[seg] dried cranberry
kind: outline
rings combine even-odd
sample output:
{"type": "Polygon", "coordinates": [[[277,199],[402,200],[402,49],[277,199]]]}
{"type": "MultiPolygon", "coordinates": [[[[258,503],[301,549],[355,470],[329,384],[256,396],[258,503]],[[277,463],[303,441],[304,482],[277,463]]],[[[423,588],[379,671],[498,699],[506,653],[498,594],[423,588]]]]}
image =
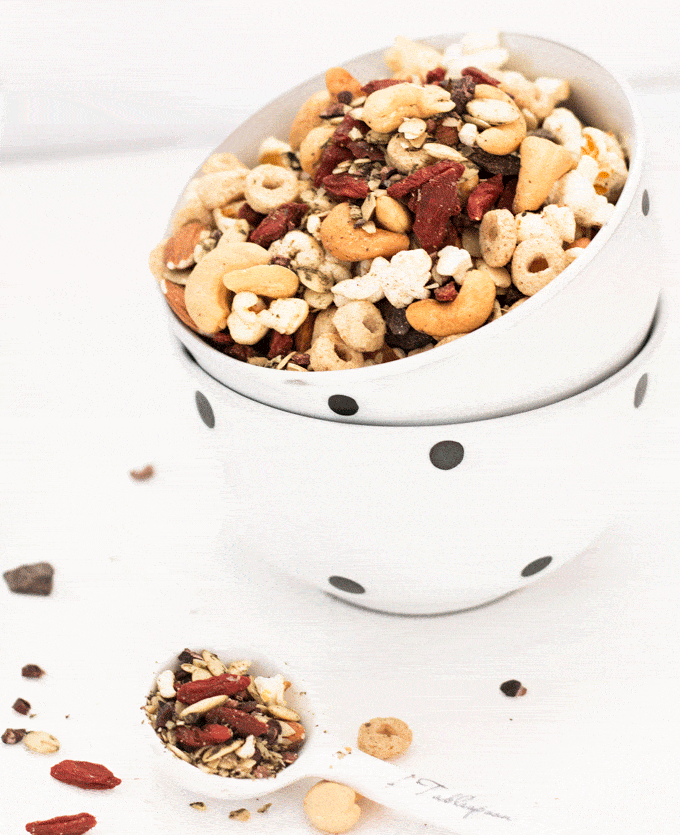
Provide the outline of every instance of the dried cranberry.
{"type": "Polygon", "coordinates": [[[493,77],[478,68],[473,66],[469,66],[461,70],[461,75],[464,77],[470,77],[474,80],[476,84],[485,84],[495,86],[500,85],[500,80],[493,77]]]}
{"type": "Polygon", "coordinates": [[[379,89],[383,89],[390,86],[405,82],[398,79],[376,79],[368,82],[361,88],[363,93],[367,96],[379,89]]]}
{"type": "Polygon", "coordinates": [[[437,84],[443,81],[446,75],[446,69],[441,66],[427,72],[425,82],[427,84],[437,84]]]}

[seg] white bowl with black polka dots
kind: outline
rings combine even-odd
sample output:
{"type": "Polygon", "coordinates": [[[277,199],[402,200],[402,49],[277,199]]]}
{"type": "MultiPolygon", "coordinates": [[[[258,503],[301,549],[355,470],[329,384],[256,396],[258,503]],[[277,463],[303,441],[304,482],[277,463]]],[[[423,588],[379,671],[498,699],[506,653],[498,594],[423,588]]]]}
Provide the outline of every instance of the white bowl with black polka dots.
{"type": "Polygon", "coordinates": [[[513,415],[479,421],[416,426],[374,426],[305,417],[257,403],[228,389],[203,371],[177,343],[189,380],[185,395],[192,398],[216,455],[224,462],[233,519],[228,546],[352,603],[389,612],[420,614],[459,610],[485,603],[531,583],[594,546],[621,511],[626,491],[634,489],[636,456],[644,454],[646,407],[654,382],[654,358],[662,348],[670,302],[662,294],[651,332],[643,349],[625,367],[598,385],[557,403],[513,415]]]}
{"type": "MultiPolygon", "coordinates": [[[[629,151],[629,177],[610,221],[572,265],[516,310],[447,345],[391,363],[346,371],[307,373],[284,372],[244,363],[222,354],[188,329],[168,310],[172,329],[200,365],[213,377],[235,391],[260,402],[301,415],[362,424],[416,425],[471,421],[516,413],[559,401],[609,377],[633,358],[646,338],[658,299],[659,284],[649,272],[650,254],[656,246],[653,204],[646,186],[644,141],[640,117],[629,86],[594,60],[560,43],[523,35],[501,35],[512,56],[508,69],[522,69],[531,79],[540,75],[569,78],[573,94],[567,103],[587,124],[616,132],[629,151]]],[[[255,165],[257,150],[263,138],[278,132],[283,137],[300,104],[325,85],[322,74],[271,102],[230,135],[216,151],[232,151],[248,165],[255,165]]],[[[381,50],[344,63],[362,81],[388,74],[381,50]]],[[[428,39],[429,43],[440,49],[459,38],[459,34],[428,39]]]]}

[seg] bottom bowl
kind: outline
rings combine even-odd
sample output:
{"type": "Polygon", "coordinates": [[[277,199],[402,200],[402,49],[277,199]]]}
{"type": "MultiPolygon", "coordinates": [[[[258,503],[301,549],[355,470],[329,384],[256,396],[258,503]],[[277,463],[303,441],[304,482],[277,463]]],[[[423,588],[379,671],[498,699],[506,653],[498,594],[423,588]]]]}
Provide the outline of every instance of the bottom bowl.
{"type": "Polygon", "coordinates": [[[635,451],[644,437],[645,401],[650,369],[664,337],[670,300],[662,294],[647,341],[631,362],[603,382],[579,394],[550,405],[499,418],[463,423],[415,426],[383,426],[343,423],[297,415],[255,402],[226,388],[203,371],[184,348],[179,350],[192,379],[198,411],[223,463],[234,501],[231,546],[338,597],[364,607],[401,614],[430,614],[460,610],[483,604],[529,584],[590,548],[615,519],[634,474],[635,451]]]}

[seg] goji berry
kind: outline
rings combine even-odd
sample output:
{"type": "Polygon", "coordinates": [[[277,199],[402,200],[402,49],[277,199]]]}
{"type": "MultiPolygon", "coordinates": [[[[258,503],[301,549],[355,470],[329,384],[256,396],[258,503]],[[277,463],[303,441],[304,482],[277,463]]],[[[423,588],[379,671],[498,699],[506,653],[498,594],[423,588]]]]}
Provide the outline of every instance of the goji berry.
{"type": "Polygon", "coordinates": [[[185,705],[190,705],[209,697],[220,695],[232,695],[246,689],[251,681],[250,676],[239,676],[225,673],[208,679],[188,682],[180,687],[177,691],[176,697],[178,701],[185,705]]]}
{"type": "Polygon", "coordinates": [[[114,775],[109,769],[102,765],[85,761],[64,760],[51,767],[50,773],[56,780],[85,789],[94,789],[99,790],[110,789],[120,784],[121,780],[114,775]]]}
{"type": "Polygon", "coordinates": [[[296,228],[307,210],[307,206],[303,203],[286,203],[269,213],[250,234],[248,239],[251,243],[256,243],[266,248],[276,240],[280,239],[288,232],[296,228]]]}
{"type": "Polygon", "coordinates": [[[324,148],[318,163],[314,176],[313,183],[316,188],[320,187],[324,177],[330,174],[340,162],[354,158],[350,149],[333,143],[329,141],[324,148]]]}
{"type": "Polygon", "coordinates": [[[388,187],[387,191],[388,195],[396,199],[400,199],[409,193],[419,188],[426,182],[444,172],[453,169],[456,173],[456,179],[460,178],[464,171],[464,167],[461,163],[448,160],[442,160],[442,161],[423,167],[388,187]]]}
{"type": "Polygon", "coordinates": [[[461,75],[470,77],[478,84],[486,84],[494,86],[500,85],[500,80],[493,77],[478,68],[473,66],[469,66],[461,70],[461,75]]]}
{"type": "Polygon", "coordinates": [[[56,817],[42,821],[37,821],[26,824],[25,829],[32,835],[81,835],[91,829],[96,825],[97,821],[95,817],[88,813],[82,813],[75,815],[69,815],[56,817]]]}
{"type": "Polygon", "coordinates": [[[256,736],[262,736],[266,734],[268,730],[267,723],[248,713],[221,705],[212,709],[206,713],[206,720],[208,721],[227,725],[239,733],[247,735],[252,734],[256,736]]]}
{"type": "Polygon", "coordinates": [[[293,349],[294,340],[292,335],[278,333],[277,331],[272,331],[271,334],[267,356],[270,360],[277,356],[287,354],[293,349]]]}
{"type": "MultiPolygon", "coordinates": [[[[431,253],[440,247],[447,233],[451,217],[460,213],[461,206],[457,188],[457,183],[460,175],[457,169],[451,168],[427,181],[420,189],[413,226],[413,231],[421,246],[426,252],[431,253]]],[[[462,171],[462,164],[457,167],[462,171]]]]}
{"type": "Polygon", "coordinates": [[[355,175],[347,173],[331,174],[324,177],[321,182],[327,193],[336,198],[362,199],[367,196],[369,191],[367,182],[359,177],[355,175]]]}
{"type": "Polygon", "coordinates": [[[427,72],[425,82],[427,84],[436,84],[443,81],[446,75],[446,69],[440,66],[436,68],[427,72]]]}
{"type": "Polygon", "coordinates": [[[511,211],[514,200],[517,184],[517,178],[512,178],[505,186],[500,196],[497,201],[496,206],[497,209],[507,209],[511,211]]]}
{"type": "Polygon", "coordinates": [[[480,181],[469,194],[467,204],[467,214],[470,219],[474,221],[480,221],[485,213],[490,210],[502,193],[504,188],[502,174],[498,174],[486,180],[480,181]]]}
{"type": "Polygon", "coordinates": [[[368,96],[369,95],[377,90],[381,89],[404,82],[403,80],[389,78],[387,79],[377,79],[369,81],[361,88],[363,93],[368,96]]]}
{"type": "Polygon", "coordinates": [[[194,749],[209,745],[216,745],[230,740],[233,735],[231,729],[224,725],[218,724],[209,724],[202,727],[190,726],[178,726],[175,730],[177,743],[185,747],[194,749]]]}

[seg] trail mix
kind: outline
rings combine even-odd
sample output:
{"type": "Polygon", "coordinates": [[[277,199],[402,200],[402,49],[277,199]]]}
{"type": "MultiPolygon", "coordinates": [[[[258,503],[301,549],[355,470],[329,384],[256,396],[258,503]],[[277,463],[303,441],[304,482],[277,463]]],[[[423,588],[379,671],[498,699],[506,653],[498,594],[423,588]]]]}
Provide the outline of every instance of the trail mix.
{"type": "Polygon", "coordinates": [[[271,136],[260,145],[257,165],[251,169],[230,153],[214,153],[187,187],[168,236],[151,252],[150,267],[174,313],[209,345],[235,359],[262,366],[299,372],[350,369],[387,362],[450,342],[510,312],[548,284],[582,253],[599,229],[609,220],[628,173],[625,151],[614,134],[584,124],[565,105],[571,92],[567,79],[541,77],[531,80],[518,71],[504,69],[510,56],[497,33],[471,34],[443,51],[400,37],[384,55],[390,77],[359,80],[338,66],[325,73],[326,88],[309,97],[294,118],[286,141],[271,136]]]}
{"type": "Polygon", "coordinates": [[[145,709],[149,721],[165,746],[177,757],[208,773],[234,778],[257,779],[271,777],[295,761],[307,735],[298,714],[286,704],[285,692],[289,684],[280,673],[270,677],[248,675],[251,661],[224,662],[208,650],[197,652],[186,648],[178,657],[175,668],[162,671],[146,702],[145,709]]]}

